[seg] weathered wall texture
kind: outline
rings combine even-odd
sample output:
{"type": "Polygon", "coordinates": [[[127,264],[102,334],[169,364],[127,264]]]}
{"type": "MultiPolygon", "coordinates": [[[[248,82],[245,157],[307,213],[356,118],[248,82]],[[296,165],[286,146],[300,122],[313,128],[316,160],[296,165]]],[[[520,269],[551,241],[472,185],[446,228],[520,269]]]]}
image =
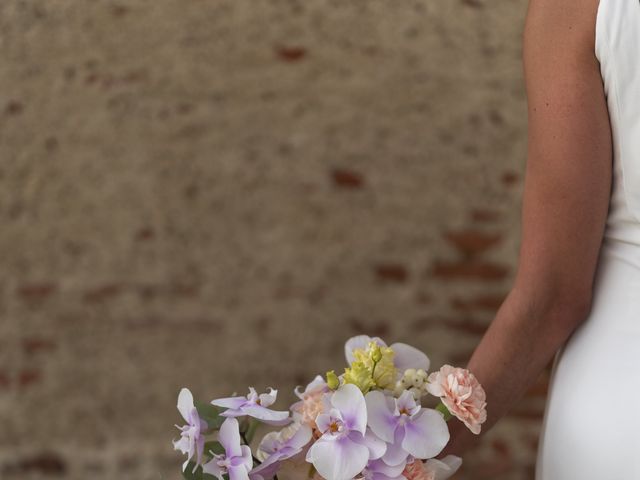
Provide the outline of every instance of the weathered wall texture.
{"type": "MultiPolygon", "coordinates": [[[[512,282],[518,249],[521,185],[526,149],[526,107],[521,64],[521,37],[526,0],[287,0],[131,0],[127,1],[1,0],[0,17],[0,477],[8,480],[37,478],[155,480],[177,478],[181,457],[171,449],[178,387],[189,386],[203,401],[252,386],[277,385],[288,399],[292,387],[327,369],[342,367],[342,342],[350,335],[366,332],[417,345],[429,352],[435,366],[451,361],[463,366],[512,282]]],[[[486,438],[481,448],[466,458],[466,471],[458,479],[531,479],[545,391],[543,382],[486,438]]]]}

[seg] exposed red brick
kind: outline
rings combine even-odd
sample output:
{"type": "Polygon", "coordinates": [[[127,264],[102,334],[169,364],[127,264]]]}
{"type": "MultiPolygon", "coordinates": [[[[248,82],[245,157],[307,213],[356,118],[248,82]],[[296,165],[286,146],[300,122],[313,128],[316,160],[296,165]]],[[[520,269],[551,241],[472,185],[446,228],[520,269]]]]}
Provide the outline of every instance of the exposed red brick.
{"type": "Polygon", "coordinates": [[[505,295],[482,295],[468,299],[454,298],[450,301],[453,309],[462,312],[486,311],[491,312],[496,312],[504,301],[505,295]]]}
{"type": "Polygon", "coordinates": [[[144,69],[140,69],[138,70],[134,70],[123,75],[121,79],[122,83],[135,83],[146,80],[148,77],[148,72],[144,69]]]}
{"type": "Polygon", "coordinates": [[[122,289],[121,285],[115,284],[107,284],[86,291],[83,296],[83,300],[88,303],[93,303],[105,301],[118,295],[121,293],[122,289]]]}
{"type": "Polygon", "coordinates": [[[432,302],[432,298],[428,293],[421,291],[420,291],[416,293],[415,297],[416,303],[423,305],[429,304],[432,302]]]}
{"type": "Polygon", "coordinates": [[[186,114],[190,113],[193,109],[193,105],[188,103],[180,103],[177,107],[177,112],[180,114],[186,114]]]}
{"type": "Polygon", "coordinates": [[[41,379],[41,372],[38,370],[28,369],[20,372],[18,376],[18,385],[21,387],[26,387],[30,386],[35,383],[39,382],[41,379]]]}
{"type": "Polygon", "coordinates": [[[137,232],[135,236],[135,239],[139,241],[144,241],[153,239],[155,237],[155,233],[153,229],[149,227],[144,227],[137,232]]]}
{"type": "Polygon", "coordinates": [[[504,124],[505,122],[502,113],[498,110],[492,108],[492,109],[489,110],[489,120],[490,120],[492,124],[499,126],[504,124]]]}
{"type": "Polygon", "coordinates": [[[41,300],[46,298],[55,293],[57,286],[53,283],[44,282],[42,283],[38,283],[24,284],[17,288],[17,294],[21,297],[26,300],[41,300]]]}
{"type": "Polygon", "coordinates": [[[525,434],[521,436],[523,443],[527,445],[530,450],[533,454],[537,453],[539,445],[539,441],[540,439],[538,435],[534,435],[529,433],[525,433],[525,434]]]}
{"type": "Polygon", "coordinates": [[[502,235],[497,233],[487,233],[477,230],[466,230],[462,231],[454,231],[446,232],[444,235],[448,242],[455,246],[460,252],[466,255],[473,255],[482,253],[497,245],[502,239],[502,235]]]}
{"type": "Polygon", "coordinates": [[[378,279],[385,282],[399,283],[403,283],[407,280],[409,275],[406,268],[402,265],[398,264],[386,263],[388,264],[379,264],[374,267],[375,274],[378,279]]]}
{"type": "Polygon", "coordinates": [[[57,138],[55,137],[48,137],[47,139],[46,137],[44,144],[45,148],[48,152],[52,152],[57,149],[59,144],[57,138]]]}
{"type": "Polygon", "coordinates": [[[11,115],[16,115],[20,114],[24,110],[24,106],[21,102],[14,100],[10,100],[7,104],[5,108],[5,113],[11,115]]]}
{"type": "Polygon", "coordinates": [[[15,469],[24,473],[39,473],[45,475],[63,476],[67,471],[67,467],[66,463],[58,454],[51,452],[43,452],[36,455],[19,460],[15,468],[11,468],[11,471],[15,469]]]}
{"type": "Polygon", "coordinates": [[[542,420],[544,413],[543,408],[521,407],[522,408],[517,408],[509,412],[508,416],[514,417],[520,420],[529,420],[538,421],[542,420]]]}
{"type": "Polygon", "coordinates": [[[339,187],[343,188],[356,189],[361,188],[364,184],[364,179],[362,174],[353,170],[341,168],[336,168],[331,173],[334,184],[339,187]]]}
{"type": "Polygon", "coordinates": [[[129,12],[129,8],[123,5],[113,5],[111,11],[112,15],[116,17],[121,17],[125,15],[129,12]]]}
{"type": "Polygon", "coordinates": [[[276,53],[280,59],[286,62],[296,62],[301,60],[305,57],[307,52],[305,48],[301,47],[291,47],[281,46],[276,48],[276,53]]]}
{"type": "Polygon", "coordinates": [[[509,445],[503,440],[498,438],[499,439],[494,439],[491,444],[492,449],[501,456],[510,456],[511,452],[509,445]]]}
{"type": "Polygon", "coordinates": [[[8,373],[3,371],[0,371],[0,390],[7,389],[9,388],[11,381],[8,373]]]}
{"type": "Polygon", "coordinates": [[[461,333],[475,335],[483,335],[487,329],[487,325],[483,325],[479,324],[466,320],[451,320],[446,322],[445,326],[450,329],[458,331],[461,333]]]}
{"type": "Polygon", "coordinates": [[[501,180],[503,184],[509,186],[514,184],[518,182],[519,178],[520,178],[518,174],[514,172],[506,172],[502,174],[501,180]]]}
{"type": "Polygon", "coordinates": [[[499,457],[495,459],[485,460],[474,466],[473,478],[476,480],[494,479],[499,478],[513,470],[514,465],[511,458],[503,457],[499,457]]]}
{"type": "Polygon", "coordinates": [[[170,293],[176,296],[183,297],[193,297],[197,295],[199,291],[199,286],[196,284],[192,284],[185,283],[181,284],[175,284],[170,287],[170,293]]]}
{"type": "Polygon", "coordinates": [[[500,217],[500,212],[484,209],[473,209],[470,215],[472,220],[476,222],[483,223],[488,223],[497,221],[500,217]]]}
{"type": "Polygon", "coordinates": [[[28,355],[34,355],[43,352],[51,351],[55,349],[56,345],[54,341],[47,339],[37,337],[23,338],[22,345],[24,352],[28,355]]]}
{"type": "Polygon", "coordinates": [[[498,281],[506,278],[509,272],[509,268],[503,265],[487,262],[436,262],[433,267],[430,273],[434,276],[443,280],[451,281],[462,280],[473,280],[498,281]]]}
{"type": "Polygon", "coordinates": [[[98,80],[98,76],[96,73],[92,73],[88,75],[87,76],[85,79],[85,83],[88,84],[93,84],[98,80]]]}

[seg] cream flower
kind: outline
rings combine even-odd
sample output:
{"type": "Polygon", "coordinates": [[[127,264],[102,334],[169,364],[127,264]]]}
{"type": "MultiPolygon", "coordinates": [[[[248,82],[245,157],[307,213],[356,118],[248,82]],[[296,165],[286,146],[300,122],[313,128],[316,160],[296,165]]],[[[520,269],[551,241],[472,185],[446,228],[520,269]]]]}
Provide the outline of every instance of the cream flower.
{"type": "Polygon", "coordinates": [[[474,375],[465,369],[444,365],[440,370],[429,375],[427,389],[429,393],[440,398],[451,414],[455,416],[460,420],[475,434],[479,434],[481,430],[480,426],[486,419],[486,393],[474,375]]]}

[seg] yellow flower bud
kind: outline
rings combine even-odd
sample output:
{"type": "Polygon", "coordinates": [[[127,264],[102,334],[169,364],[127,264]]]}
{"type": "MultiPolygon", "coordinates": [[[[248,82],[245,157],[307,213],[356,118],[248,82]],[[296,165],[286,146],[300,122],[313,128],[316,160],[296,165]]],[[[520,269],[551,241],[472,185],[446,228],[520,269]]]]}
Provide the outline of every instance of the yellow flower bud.
{"type": "Polygon", "coordinates": [[[340,381],[338,377],[333,370],[332,371],[328,371],[326,374],[326,378],[327,384],[330,389],[335,390],[340,386],[340,381]]]}

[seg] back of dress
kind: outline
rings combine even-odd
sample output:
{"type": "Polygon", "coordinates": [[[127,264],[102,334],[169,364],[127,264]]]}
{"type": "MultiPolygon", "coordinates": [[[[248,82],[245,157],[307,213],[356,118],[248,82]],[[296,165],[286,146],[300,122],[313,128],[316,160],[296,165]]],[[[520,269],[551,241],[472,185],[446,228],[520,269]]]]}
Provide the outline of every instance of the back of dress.
{"type": "Polygon", "coordinates": [[[613,148],[613,181],[609,212],[595,280],[592,310],[588,317],[573,334],[555,358],[538,451],[535,480],[640,480],[640,417],[636,413],[636,402],[640,395],[640,0],[600,0],[596,20],[595,54],[599,61],[611,121],[613,148]]]}

